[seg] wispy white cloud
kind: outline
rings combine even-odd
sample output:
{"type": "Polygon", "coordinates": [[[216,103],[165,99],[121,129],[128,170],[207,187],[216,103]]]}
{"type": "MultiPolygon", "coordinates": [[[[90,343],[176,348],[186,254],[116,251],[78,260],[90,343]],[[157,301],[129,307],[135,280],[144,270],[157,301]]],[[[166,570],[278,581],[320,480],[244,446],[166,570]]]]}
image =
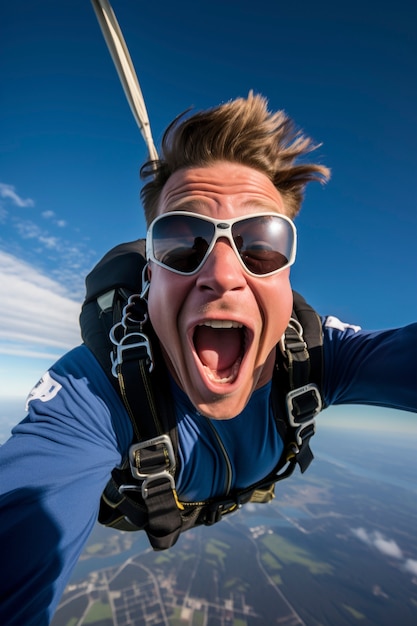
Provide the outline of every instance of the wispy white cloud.
{"type": "Polygon", "coordinates": [[[417,576],[417,560],[409,559],[407,559],[404,564],[404,568],[409,572],[415,576],[417,576]]]}
{"type": "Polygon", "coordinates": [[[84,278],[93,266],[94,250],[89,247],[87,242],[82,241],[74,243],[63,237],[50,233],[31,220],[14,219],[14,228],[21,239],[31,245],[21,246],[14,250],[16,258],[34,259],[40,271],[46,272],[58,282],[67,286],[66,293],[74,299],[80,299],[84,293],[84,278]]]}
{"type": "Polygon", "coordinates": [[[16,191],[15,187],[12,185],[0,182],[0,197],[6,199],[10,201],[15,205],[21,207],[33,207],[35,203],[34,203],[33,199],[29,198],[22,198],[16,191]]]}
{"type": "Polygon", "coordinates": [[[53,249],[59,248],[60,244],[59,238],[50,235],[41,229],[37,224],[30,220],[15,220],[15,227],[19,234],[23,239],[30,239],[35,240],[46,247],[46,248],[53,249]]]}
{"type": "Polygon", "coordinates": [[[44,219],[52,219],[54,216],[55,218],[55,212],[51,210],[46,210],[48,211],[43,211],[41,214],[44,219]]]}
{"type": "Polygon", "coordinates": [[[10,254],[0,251],[0,275],[2,299],[2,305],[0,309],[0,353],[17,355],[44,359],[46,355],[56,355],[80,343],[80,335],[78,325],[78,318],[80,310],[80,303],[70,298],[68,291],[63,285],[10,254]]]}
{"type": "Polygon", "coordinates": [[[384,537],[382,533],[378,531],[368,531],[362,527],[352,529],[353,535],[369,546],[375,549],[385,556],[398,560],[401,564],[403,569],[413,575],[417,576],[417,560],[405,558],[404,553],[395,540],[384,537]]]}
{"type": "Polygon", "coordinates": [[[57,219],[56,216],[55,212],[51,210],[47,210],[42,212],[41,215],[44,219],[51,220],[52,220],[54,224],[60,228],[67,226],[67,224],[66,220],[61,219],[57,219]]]}
{"type": "MultiPolygon", "coordinates": [[[[30,358],[46,360],[51,361],[55,361],[58,355],[56,352],[50,351],[42,351],[38,348],[34,349],[29,347],[23,347],[19,344],[7,342],[3,346],[0,340],[0,354],[17,357],[30,358]]],[[[22,339],[25,339],[24,335],[21,335],[22,339]]],[[[39,341],[42,343],[42,340],[39,341]]]]}
{"type": "Polygon", "coordinates": [[[96,259],[94,250],[89,244],[88,237],[80,236],[78,225],[70,229],[66,220],[60,218],[54,210],[31,211],[30,215],[26,212],[8,210],[12,207],[34,207],[35,203],[31,198],[23,198],[17,191],[15,186],[2,182],[0,186],[0,223],[5,225],[0,231],[0,249],[17,259],[27,263],[27,267],[34,263],[37,267],[39,275],[46,274],[58,284],[66,285],[66,296],[73,300],[82,300],[84,293],[84,278],[90,270],[96,259]],[[76,241],[72,240],[75,234],[76,241]]]}
{"type": "Polygon", "coordinates": [[[380,533],[376,532],[374,538],[374,544],[375,548],[385,555],[397,559],[403,559],[403,553],[397,543],[393,540],[387,539],[383,537],[380,533]]]}
{"type": "Polygon", "coordinates": [[[52,236],[40,235],[37,240],[47,248],[50,249],[55,249],[59,248],[60,242],[59,238],[52,236]]]}
{"type": "Polygon", "coordinates": [[[353,534],[359,539],[365,543],[373,547],[383,554],[393,558],[399,559],[403,559],[403,552],[395,541],[386,538],[378,531],[367,532],[363,527],[352,530],[353,534]]]}

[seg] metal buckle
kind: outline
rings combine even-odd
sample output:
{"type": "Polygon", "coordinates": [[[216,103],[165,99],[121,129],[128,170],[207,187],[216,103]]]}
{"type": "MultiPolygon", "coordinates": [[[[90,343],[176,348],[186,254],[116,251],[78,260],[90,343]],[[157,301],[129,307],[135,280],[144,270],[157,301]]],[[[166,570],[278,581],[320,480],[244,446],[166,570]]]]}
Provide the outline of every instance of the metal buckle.
{"type": "Polygon", "coordinates": [[[130,326],[139,326],[139,330],[142,331],[144,324],[148,321],[147,305],[146,301],[142,297],[142,295],[136,294],[132,294],[128,299],[126,304],[123,309],[122,314],[122,318],[120,323],[126,331],[130,326]],[[143,315],[141,319],[137,319],[131,315],[135,313],[135,307],[142,302],[146,303],[145,304],[145,308],[139,312],[143,315]]]}
{"type": "Polygon", "coordinates": [[[307,345],[303,337],[303,328],[299,322],[295,318],[290,318],[288,325],[286,330],[282,336],[279,342],[279,346],[281,351],[284,356],[287,356],[288,353],[286,345],[289,343],[291,347],[291,351],[302,351],[307,349],[307,345]],[[294,338],[287,337],[287,332],[290,328],[296,335],[299,341],[295,341],[294,338]]]}
{"type": "MultiPolygon", "coordinates": [[[[136,479],[143,481],[141,485],[142,496],[145,500],[148,495],[148,488],[151,483],[157,480],[166,479],[170,482],[171,489],[175,489],[175,481],[173,475],[169,472],[174,472],[176,464],[174,452],[171,440],[168,435],[164,434],[154,438],[132,445],[129,450],[129,459],[132,476],[136,479]],[[157,444],[163,444],[168,458],[168,466],[165,465],[162,470],[158,468],[149,472],[140,471],[135,463],[136,458],[134,454],[138,451],[157,444]]],[[[124,490],[128,490],[131,486],[123,485],[124,490]]]]}
{"type": "Polygon", "coordinates": [[[315,431],[315,417],[322,409],[322,402],[320,393],[318,388],[314,383],[311,383],[289,392],[286,397],[286,403],[288,416],[290,425],[296,429],[295,433],[297,445],[301,446],[303,442],[302,432],[309,426],[313,426],[313,435],[315,431]],[[294,412],[294,400],[308,393],[312,393],[316,401],[316,406],[312,413],[308,414],[305,418],[302,416],[294,417],[293,410],[294,412]]]}
{"type": "Polygon", "coordinates": [[[145,348],[147,356],[148,366],[149,372],[152,372],[154,365],[152,350],[148,337],[143,333],[137,332],[130,333],[125,335],[118,341],[115,336],[116,325],[110,330],[110,338],[112,342],[117,348],[116,355],[111,354],[112,368],[112,375],[116,378],[118,377],[117,368],[123,361],[123,352],[127,350],[143,347],[145,348]],[[140,339],[135,341],[138,337],[140,339]]]}
{"type": "Polygon", "coordinates": [[[153,474],[147,477],[143,482],[141,486],[134,485],[128,484],[122,484],[118,489],[120,494],[131,491],[139,492],[140,491],[144,500],[148,497],[148,490],[149,484],[153,482],[162,478],[169,480],[171,489],[175,491],[175,481],[172,475],[167,472],[162,472],[157,474],[153,474]]]}
{"type": "Polygon", "coordinates": [[[112,376],[118,378],[117,367],[123,363],[123,351],[139,348],[145,348],[147,357],[146,359],[149,372],[153,372],[154,364],[153,356],[149,338],[142,332],[144,324],[148,321],[148,314],[142,310],[143,315],[142,319],[137,319],[132,316],[136,304],[142,301],[146,303],[142,295],[132,294],[128,299],[126,304],[123,309],[121,321],[115,324],[111,329],[109,335],[111,342],[117,347],[116,354],[111,354],[112,369],[111,367],[112,376]],[[131,326],[138,328],[139,330],[128,331],[131,326]],[[120,340],[116,337],[122,332],[120,340]]]}

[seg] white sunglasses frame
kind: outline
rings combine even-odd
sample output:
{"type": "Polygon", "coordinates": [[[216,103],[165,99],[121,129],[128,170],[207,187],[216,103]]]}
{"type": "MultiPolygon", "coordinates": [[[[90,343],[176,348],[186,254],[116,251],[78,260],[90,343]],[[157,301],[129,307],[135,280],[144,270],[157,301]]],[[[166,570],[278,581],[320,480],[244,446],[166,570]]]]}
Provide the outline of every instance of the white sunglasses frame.
{"type": "Polygon", "coordinates": [[[237,218],[222,220],[199,214],[187,211],[172,211],[163,214],[155,218],[151,223],[147,231],[146,244],[146,258],[161,267],[179,275],[186,276],[191,276],[197,274],[201,269],[208,258],[219,238],[227,238],[245,272],[251,276],[258,278],[264,278],[278,273],[291,266],[295,262],[297,247],[297,231],[295,225],[291,219],[284,215],[274,212],[261,212],[240,216],[237,218]],[[293,235],[293,240],[290,257],[285,265],[271,272],[263,274],[258,274],[250,271],[243,261],[234,241],[232,235],[232,227],[235,223],[257,217],[278,217],[288,224],[293,235]],[[196,269],[191,272],[183,272],[170,267],[154,257],[152,238],[154,225],[164,218],[173,215],[180,215],[197,218],[210,223],[215,226],[214,236],[201,262],[196,269]]]}

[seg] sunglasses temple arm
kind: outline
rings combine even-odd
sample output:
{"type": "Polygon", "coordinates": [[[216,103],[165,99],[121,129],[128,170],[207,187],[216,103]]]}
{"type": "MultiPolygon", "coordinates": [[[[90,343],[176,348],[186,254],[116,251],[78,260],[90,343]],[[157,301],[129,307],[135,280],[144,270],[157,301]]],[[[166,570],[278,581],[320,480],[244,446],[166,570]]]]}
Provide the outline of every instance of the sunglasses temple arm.
{"type": "Polygon", "coordinates": [[[150,124],[145,104],[136,74],[128,49],[116,18],[111,6],[108,0],[91,0],[95,12],[105,40],[118,74],[127,99],[136,122],[140,130],[148,150],[150,160],[158,160],[158,154],[153,141],[150,124]]]}

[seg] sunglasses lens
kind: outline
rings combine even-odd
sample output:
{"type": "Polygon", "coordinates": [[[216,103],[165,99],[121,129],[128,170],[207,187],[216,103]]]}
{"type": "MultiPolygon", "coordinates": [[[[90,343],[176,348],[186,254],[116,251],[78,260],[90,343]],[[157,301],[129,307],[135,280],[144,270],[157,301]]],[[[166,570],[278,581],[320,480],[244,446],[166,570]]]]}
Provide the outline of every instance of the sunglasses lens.
{"type": "Polygon", "coordinates": [[[257,275],[264,275],[281,269],[288,264],[292,255],[294,243],[294,233],[290,223],[279,216],[257,216],[242,220],[233,225],[232,230],[233,239],[243,261],[248,270],[257,275]]]}
{"type": "Polygon", "coordinates": [[[153,251],[156,260],[169,268],[185,274],[194,272],[202,262],[213,237],[215,228],[213,224],[197,217],[172,214],[166,216],[154,224],[152,233],[153,251]]]}

